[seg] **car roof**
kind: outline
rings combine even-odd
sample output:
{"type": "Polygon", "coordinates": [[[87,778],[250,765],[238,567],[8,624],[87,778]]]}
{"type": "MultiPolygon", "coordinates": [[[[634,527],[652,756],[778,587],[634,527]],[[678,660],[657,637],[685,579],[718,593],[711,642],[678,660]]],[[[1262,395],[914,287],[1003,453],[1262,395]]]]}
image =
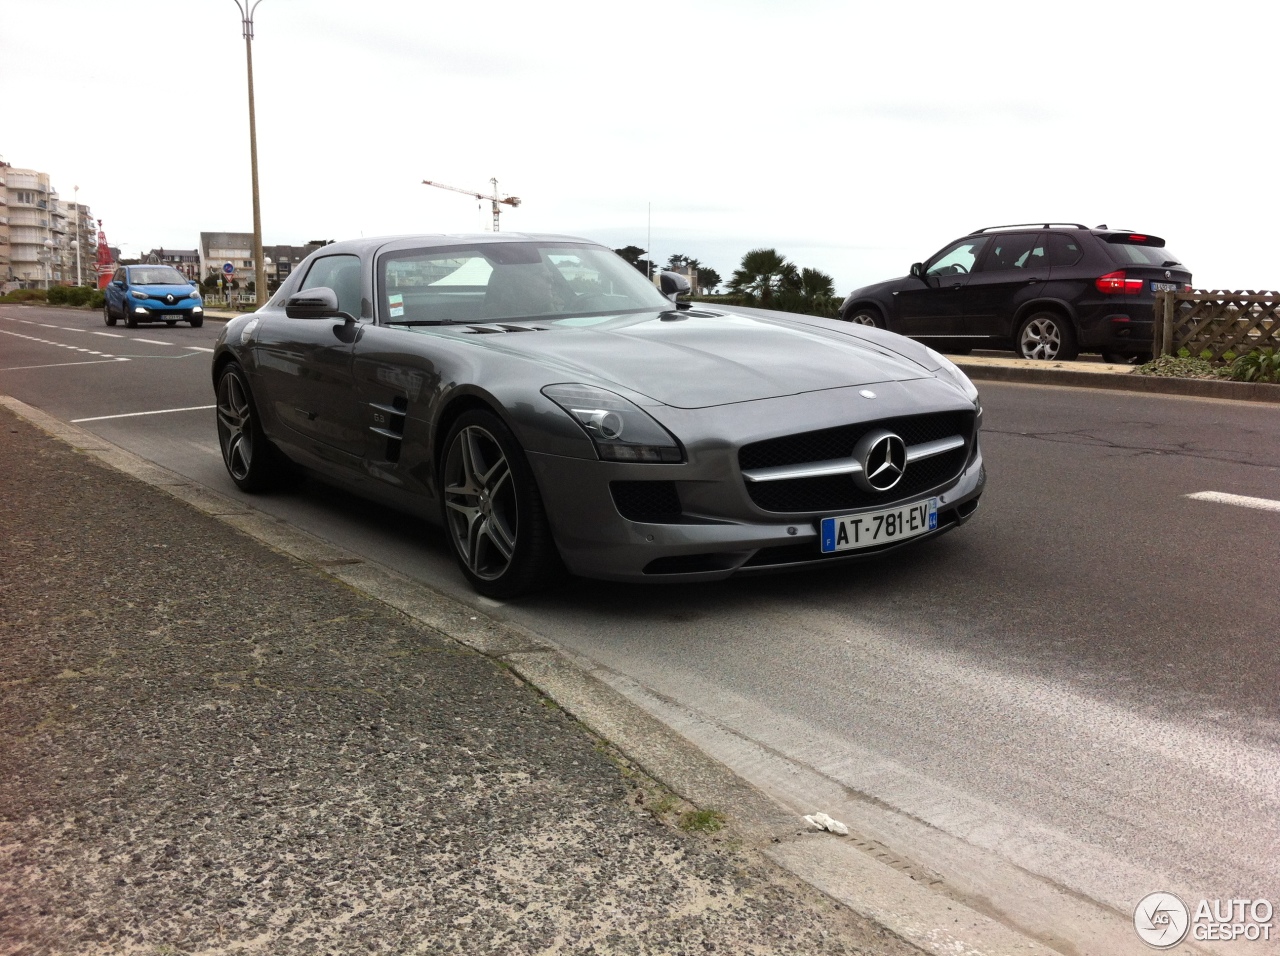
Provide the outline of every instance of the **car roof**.
{"type": "Polygon", "coordinates": [[[520,233],[513,232],[503,233],[486,232],[471,234],[409,234],[341,240],[322,247],[314,252],[314,256],[339,253],[367,255],[386,247],[399,249],[440,247],[462,244],[490,244],[504,242],[570,242],[600,245],[592,240],[568,235],[520,233]]]}

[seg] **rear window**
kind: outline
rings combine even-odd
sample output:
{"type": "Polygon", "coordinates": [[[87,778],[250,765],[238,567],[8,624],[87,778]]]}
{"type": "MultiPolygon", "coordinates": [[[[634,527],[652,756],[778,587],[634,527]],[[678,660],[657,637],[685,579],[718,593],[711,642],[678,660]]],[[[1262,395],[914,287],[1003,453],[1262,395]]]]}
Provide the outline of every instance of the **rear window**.
{"type": "Polygon", "coordinates": [[[1108,250],[1115,261],[1121,264],[1165,267],[1181,265],[1180,261],[1166,246],[1144,245],[1126,241],[1125,235],[1104,237],[1108,250]]]}

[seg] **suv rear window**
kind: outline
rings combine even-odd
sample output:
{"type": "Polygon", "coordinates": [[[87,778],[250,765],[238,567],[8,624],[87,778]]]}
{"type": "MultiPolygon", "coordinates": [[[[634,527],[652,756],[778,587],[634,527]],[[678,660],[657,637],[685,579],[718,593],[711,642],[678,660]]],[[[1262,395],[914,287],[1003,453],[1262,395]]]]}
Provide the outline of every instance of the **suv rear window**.
{"type": "Polygon", "coordinates": [[[1181,264],[1175,255],[1166,247],[1148,246],[1117,242],[1108,242],[1107,247],[1113,258],[1118,262],[1123,264],[1167,267],[1181,264]]]}

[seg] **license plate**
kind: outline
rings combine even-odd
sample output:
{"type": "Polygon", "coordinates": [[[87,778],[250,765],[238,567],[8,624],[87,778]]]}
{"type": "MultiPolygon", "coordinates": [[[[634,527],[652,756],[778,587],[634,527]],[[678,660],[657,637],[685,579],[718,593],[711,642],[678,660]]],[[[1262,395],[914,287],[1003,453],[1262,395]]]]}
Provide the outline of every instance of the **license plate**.
{"type": "Polygon", "coordinates": [[[1152,291],[1156,292],[1163,291],[1178,291],[1181,284],[1169,282],[1158,282],[1152,281],[1151,284],[1152,291]]]}
{"type": "Polygon", "coordinates": [[[822,553],[827,553],[871,547],[910,538],[937,529],[937,498],[881,511],[822,519],[820,525],[820,545],[822,553]]]}

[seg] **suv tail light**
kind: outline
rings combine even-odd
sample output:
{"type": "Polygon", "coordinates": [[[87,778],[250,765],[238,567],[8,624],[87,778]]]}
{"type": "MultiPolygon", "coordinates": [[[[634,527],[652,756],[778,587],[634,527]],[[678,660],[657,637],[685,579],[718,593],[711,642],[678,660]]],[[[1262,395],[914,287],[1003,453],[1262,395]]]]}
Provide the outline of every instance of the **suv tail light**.
{"type": "Polygon", "coordinates": [[[1102,276],[1095,280],[1095,286],[1099,292],[1106,294],[1115,294],[1136,295],[1142,293],[1145,283],[1144,279],[1134,278],[1127,278],[1125,270],[1117,270],[1102,276]]]}

